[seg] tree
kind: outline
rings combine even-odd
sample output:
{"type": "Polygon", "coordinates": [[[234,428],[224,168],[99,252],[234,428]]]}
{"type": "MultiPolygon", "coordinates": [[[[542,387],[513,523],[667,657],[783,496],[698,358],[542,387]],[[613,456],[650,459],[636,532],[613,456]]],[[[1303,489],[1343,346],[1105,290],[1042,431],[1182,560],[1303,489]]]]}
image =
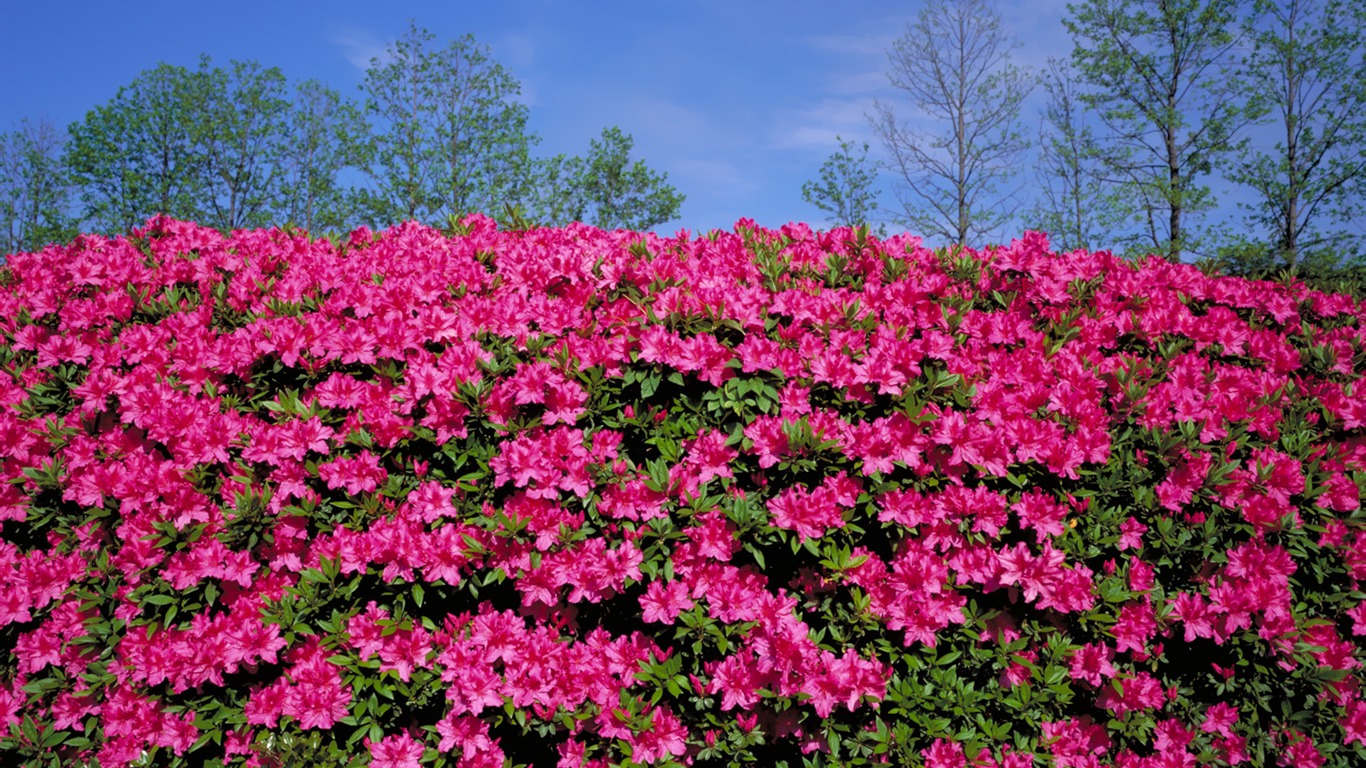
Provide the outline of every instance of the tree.
{"type": "Polygon", "coordinates": [[[380,226],[414,219],[434,223],[473,212],[493,213],[522,202],[529,192],[533,166],[528,150],[537,140],[527,132],[527,107],[515,101],[521,85],[469,35],[451,41],[445,48],[433,49],[433,34],[415,25],[388,49],[387,61],[373,60],[361,84],[368,124],[364,169],[371,185],[360,197],[371,220],[380,226]]]}
{"type": "Polygon", "coordinates": [[[282,160],[284,180],[283,218],[308,230],[345,228],[350,222],[352,197],[339,180],[343,170],[358,164],[357,147],[364,135],[364,125],[358,108],[335,91],[314,79],[299,84],[296,90],[282,160]]]}
{"type": "Polygon", "coordinates": [[[255,61],[230,61],[228,68],[215,67],[205,55],[195,71],[164,63],[139,75],[109,103],[89,112],[83,121],[73,126],[67,162],[82,191],[86,218],[97,228],[115,232],[138,226],[155,213],[198,221],[225,231],[274,224],[287,204],[285,157],[290,152],[288,83],[278,68],[263,68],[255,61]]]}
{"type": "Polygon", "coordinates": [[[650,169],[642,160],[630,161],[633,138],[616,127],[603,129],[600,139],[591,140],[588,154],[573,180],[579,203],[574,218],[604,229],[644,230],[677,217],[684,198],[676,189],[667,183],[667,175],[650,169]]]}
{"type": "Polygon", "coordinates": [[[583,157],[556,156],[542,161],[539,177],[530,205],[534,217],[544,223],[558,226],[577,220],[604,229],[645,230],[677,217],[684,198],[667,180],[667,174],[650,169],[642,160],[631,161],[633,138],[615,126],[603,129],[599,139],[591,140],[588,154],[583,157]]]}
{"type": "Polygon", "coordinates": [[[61,163],[62,137],[51,123],[45,120],[34,122],[24,119],[15,131],[0,136],[0,220],[4,221],[0,233],[0,254],[37,251],[47,243],[66,240],[74,234],[74,223],[68,215],[69,187],[66,173],[61,163]]]}
{"type": "Polygon", "coordinates": [[[899,221],[927,236],[939,236],[960,246],[997,228],[1010,217],[1009,194],[1000,187],[1017,172],[1017,159],[1029,145],[1020,127],[1021,104],[1032,89],[1031,76],[1009,63],[1015,43],[1002,31],[999,17],[985,0],[928,0],[918,18],[889,50],[890,84],[908,93],[917,114],[914,122],[938,121],[944,132],[932,134],[921,132],[897,117],[892,107],[877,101],[872,121],[902,182],[895,189],[904,212],[899,221]]]}
{"type": "Polygon", "coordinates": [[[191,127],[196,119],[196,75],[185,68],[164,63],[139,75],[131,84],[120,88],[112,101],[89,111],[83,120],[71,126],[65,161],[75,185],[81,190],[84,220],[96,230],[117,233],[140,225],[157,212],[189,220],[200,220],[204,196],[203,157],[191,127]]]}
{"type": "Polygon", "coordinates": [[[1105,128],[1101,139],[1108,180],[1121,186],[1123,193],[1138,202],[1139,243],[1176,262],[1196,241],[1188,218],[1214,206],[1210,188],[1199,179],[1210,174],[1220,157],[1234,149],[1234,137],[1248,118],[1248,111],[1236,100],[1230,70],[1232,52],[1238,40],[1230,28],[1240,0],[1085,0],[1069,7],[1070,15],[1064,22],[1074,40],[1073,65],[1088,89],[1079,94],[1083,104],[1097,115],[1105,128]]]}
{"type": "Polygon", "coordinates": [[[197,168],[203,193],[200,204],[205,213],[200,223],[226,231],[272,225],[283,206],[285,177],[282,163],[288,141],[288,114],[287,81],[278,68],[262,69],[259,63],[231,61],[229,70],[210,66],[210,59],[205,55],[193,80],[193,97],[187,112],[189,119],[182,128],[193,137],[199,160],[197,168]]]}
{"type": "Polygon", "coordinates": [[[1048,99],[1040,135],[1040,158],[1035,167],[1039,196],[1029,217],[1030,226],[1050,233],[1052,245],[1060,250],[1093,249],[1108,245],[1116,230],[1131,213],[1112,186],[1105,183],[1105,172],[1092,126],[1087,123],[1085,110],[1079,98],[1072,72],[1064,62],[1051,58],[1042,80],[1048,99]]]}
{"type": "Polygon", "coordinates": [[[1322,251],[1332,263],[1351,253],[1354,238],[1350,232],[1326,230],[1321,221],[1349,222],[1361,212],[1366,170],[1366,41],[1366,6],[1334,0],[1258,0],[1247,32],[1252,42],[1245,80],[1249,96],[1269,109],[1279,136],[1272,150],[1245,150],[1231,167],[1230,178],[1254,190],[1256,203],[1246,204],[1248,229],[1270,234],[1270,261],[1295,271],[1307,251],[1322,251]]]}
{"type": "Polygon", "coordinates": [[[877,174],[876,169],[867,159],[869,144],[865,141],[855,156],[855,144],[837,137],[839,149],[828,157],[821,166],[819,182],[812,180],[802,184],[802,196],[805,201],[828,214],[834,226],[858,226],[870,223],[878,207],[877,198],[881,192],[874,188],[877,174]]]}
{"type": "Polygon", "coordinates": [[[528,197],[524,202],[531,219],[545,226],[562,226],[582,218],[587,207],[577,189],[585,163],[582,157],[558,154],[550,157],[538,159],[534,163],[535,182],[528,197]]]}

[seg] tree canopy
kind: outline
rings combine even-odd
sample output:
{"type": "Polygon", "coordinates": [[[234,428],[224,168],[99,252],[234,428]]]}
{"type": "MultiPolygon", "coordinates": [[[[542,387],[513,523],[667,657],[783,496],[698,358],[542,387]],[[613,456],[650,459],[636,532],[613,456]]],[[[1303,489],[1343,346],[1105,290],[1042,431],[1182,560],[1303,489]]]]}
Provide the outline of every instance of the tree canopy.
{"type": "Polygon", "coordinates": [[[531,153],[540,140],[528,127],[529,109],[520,99],[521,83],[469,34],[443,42],[415,23],[368,67],[355,100],[315,80],[291,84],[279,69],[244,60],[218,67],[205,55],[194,69],[165,62],[144,72],[68,129],[69,140],[49,125],[24,124],[0,142],[0,210],[8,250],[30,249],[80,228],[107,233],[124,233],[160,213],[226,230],[292,224],[311,229],[340,229],[363,223],[381,227],[412,220],[438,225],[476,211],[495,216],[531,208],[557,222],[580,220],[603,227],[648,228],[678,217],[683,198],[662,173],[632,154],[634,139],[616,126],[606,127],[582,157],[537,158],[531,153]]]}

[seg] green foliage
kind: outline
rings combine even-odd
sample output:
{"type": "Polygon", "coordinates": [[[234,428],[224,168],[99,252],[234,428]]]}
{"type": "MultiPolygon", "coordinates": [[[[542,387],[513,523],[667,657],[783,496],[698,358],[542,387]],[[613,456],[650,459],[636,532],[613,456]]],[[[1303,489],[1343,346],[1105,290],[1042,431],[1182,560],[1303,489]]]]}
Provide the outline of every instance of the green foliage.
{"type": "Polygon", "coordinates": [[[1230,168],[1230,179],[1252,189],[1255,202],[1242,204],[1249,230],[1267,235],[1277,262],[1292,270],[1314,250],[1332,252],[1346,258],[1359,251],[1361,237],[1343,230],[1334,231],[1324,224],[1348,224],[1362,212],[1362,195],[1366,190],[1366,5],[1338,0],[1282,0],[1256,0],[1255,14],[1245,22],[1251,50],[1242,81],[1248,99],[1269,113],[1277,138],[1272,149],[1244,148],[1230,168]]]}
{"type": "Polygon", "coordinates": [[[67,210],[70,187],[66,172],[61,163],[61,137],[53,126],[45,121],[34,122],[24,119],[15,130],[0,136],[0,257],[7,253],[39,250],[44,244],[68,240],[75,234],[74,222],[70,220],[67,210]]]}
{"type": "Polygon", "coordinates": [[[1220,247],[1215,257],[1201,263],[1205,269],[1254,280],[1268,280],[1286,284],[1298,280],[1313,289],[1329,293],[1342,293],[1361,299],[1366,297],[1366,256],[1345,257],[1330,246],[1303,250],[1294,264],[1287,264],[1283,253],[1265,243],[1242,238],[1234,238],[1226,245],[1220,247]]]}
{"type": "Polygon", "coordinates": [[[1097,115],[1105,128],[1099,139],[1106,177],[1134,202],[1138,232],[1130,238],[1132,247],[1150,248],[1176,262],[1184,252],[1200,248],[1189,218],[1211,208],[1216,204],[1205,178],[1220,158],[1234,148],[1234,137],[1249,115],[1245,105],[1238,102],[1230,76],[1230,54],[1238,40],[1233,33],[1234,15],[1241,0],[1151,0],[1139,3],[1110,0],[1088,0],[1070,6],[1064,22],[1074,41],[1072,64],[1087,89],[1079,94],[1082,104],[1097,115]]]}
{"type": "Polygon", "coordinates": [[[1060,251],[1093,250],[1109,246],[1115,232],[1132,213],[1132,208],[1107,180],[1094,128],[1086,121],[1086,111],[1077,90],[1075,74],[1065,62],[1051,58],[1042,81],[1048,96],[1040,138],[1040,161],[1035,168],[1038,196],[1026,225],[1049,234],[1051,244],[1060,251]]]}
{"type": "MultiPolygon", "coordinates": [[[[584,157],[537,160],[529,155],[538,138],[527,130],[528,109],[517,101],[520,83],[468,34],[440,47],[432,33],[414,24],[366,72],[359,106],[318,81],[303,81],[292,88],[280,70],[235,60],[226,70],[202,57],[197,71],[164,63],[143,73],[70,129],[72,139],[62,160],[81,193],[85,223],[99,232],[118,233],[139,226],[156,213],[200,222],[224,231],[289,223],[314,232],[344,230],[363,222],[382,227],[411,220],[440,224],[477,211],[516,220],[527,210],[535,220],[558,223],[578,220],[605,228],[647,229],[677,216],[684,197],[662,175],[631,155],[633,138],[616,127],[605,129],[584,157]],[[343,182],[352,173],[366,179],[360,189],[343,182]]],[[[53,163],[34,165],[60,143],[49,131],[40,152],[24,151],[19,133],[5,145],[4,189],[12,190],[0,209],[18,241],[27,244],[71,234],[58,216],[60,191],[44,192],[53,163]],[[23,194],[47,194],[35,208],[23,194]]]]}
{"type": "Polygon", "coordinates": [[[286,154],[297,149],[290,127],[290,107],[285,76],[276,68],[265,68],[253,61],[232,61],[226,69],[212,65],[208,56],[202,56],[197,71],[164,63],[141,74],[109,103],[91,111],[70,129],[71,137],[65,161],[81,191],[85,220],[97,230],[116,233],[139,226],[156,213],[195,219],[221,230],[267,226],[281,219],[287,193],[286,154]]]}
{"type": "Polygon", "coordinates": [[[285,193],[282,160],[290,141],[286,77],[276,68],[263,69],[255,62],[232,62],[229,69],[209,68],[206,56],[192,81],[199,90],[195,95],[193,122],[189,126],[202,162],[200,174],[205,194],[201,201],[206,215],[201,223],[226,231],[272,225],[285,193]]]}
{"type": "Polygon", "coordinates": [[[869,144],[864,141],[856,156],[854,143],[838,138],[840,148],[828,157],[821,166],[819,182],[812,180],[802,184],[802,199],[829,215],[831,225],[854,227],[871,223],[878,208],[877,199],[881,192],[874,188],[877,174],[875,166],[867,160],[869,144]]]}
{"type": "Polygon", "coordinates": [[[98,232],[121,232],[139,226],[156,213],[192,220],[202,218],[205,193],[204,160],[190,129],[199,118],[196,101],[202,91],[195,82],[198,75],[182,67],[164,63],[142,73],[129,85],[121,87],[111,101],[88,112],[83,120],[71,125],[65,161],[84,203],[83,219],[98,232]]]}
{"type": "Polygon", "coordinates": [[[533,207],[540,221],[559,225],[574,221],[584,222],[600,228],[642,231],[676,218],[684,198],[667,180],[667,175],[653,170],[641,160],[631,161],[632,137],[615,126],[602,130],[600,139],[592,139],[587,157],[567,157],[560,155],[543,162],[533,207]]]}
{"type": "Polygon", "coordinates": [[[365,219],[382,226],[413,220],[438,224],[451,216],[500,210],[504,204],[517,205],[528,198],[534,176],[530,148],[539,140],[527,130],[528,109],[516,100],[521,86],[507,70],[490,58],[486,47],[467,34],[438,49],[430,32],[413,24],[403,36],[389,47],[385,60],[374,59],[361,85],[368,130],[361,165],[370,183],[357,197],[365,219]]]}
{"type": "Polygon", "coordinates": [[[323,229],[345,229],[351,222],[351,195],[349,189],[341,184],[339,177],[343,170],[356,165],[358,150],[365,128],[360,111],[353,103],[319,81],[309,79],[296,86],[293,109],[290,114],[290,136],[281,159],[285,178],[282,212],[285,219],[311,231],[323,229]]]}

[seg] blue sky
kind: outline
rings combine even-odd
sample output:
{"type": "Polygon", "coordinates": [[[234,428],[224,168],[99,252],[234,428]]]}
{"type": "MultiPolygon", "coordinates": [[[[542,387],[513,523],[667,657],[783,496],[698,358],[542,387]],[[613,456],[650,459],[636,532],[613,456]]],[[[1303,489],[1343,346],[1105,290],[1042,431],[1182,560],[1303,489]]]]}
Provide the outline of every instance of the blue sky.
{"type": "MultiPolygon", "coordinates": [[[[742,216],[774,228],[792,220],[821,223],[820,211],[802,201],[800,189],[837,145],[836,136],[875,143],[866,119],[874,98],[897,99],[885,76],[887,47],[915,18],[920,2],[797,0],[749,2],[726,0],[599,2],[556,0],[503,0],[499,2],[316,2],[299,0],[182,2],[0,0],[0,130],[11,130],[21,118],[46,118],[64,128],[159,61],[193,67],[204,52],[218,64],[249,59],[280,68],[292,82],[315,77],[353,96],[368,61],[405,30],[411,17],[443,40],[470,33],[521,81],[542,154],[583,153],[604,126],[617,125],[636,139],[636,155],[663,172],[687,198],[679,218],[662,230],[729,228],[742,216]]],[[[998,6],[1005,24],[1023,43],[1015,58],[1022,64],[1040,64],[1050,55],[1066,55],[1071,46],[1061,24],[1064,2],[1011,0],[998,6]]]]}

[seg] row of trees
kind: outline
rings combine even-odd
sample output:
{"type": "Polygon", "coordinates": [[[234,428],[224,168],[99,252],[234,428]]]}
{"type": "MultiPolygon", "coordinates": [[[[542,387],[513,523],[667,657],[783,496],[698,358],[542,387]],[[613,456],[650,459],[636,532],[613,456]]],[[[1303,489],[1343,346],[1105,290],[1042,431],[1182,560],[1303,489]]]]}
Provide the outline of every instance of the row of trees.
{"type": "Polygon", "coordinates": [[[904,106],[879,102],[869,119],[886,155],[877,161],[847,142],[824,163],[819,182],[807,183],[803,196],[842,224],[884,220],[956,245],[978,242],[1006,221],[1048,231],[1062,248],[1105,248],[1170,257],[1218,257],[1243,272],[1338,262],[1361,253],[1361,234],[1350,229],[1366,194],[1366,4],[1350,0],[1078,0],[1063,21],[1074,45],[1070,61],[1053,60],[1042,74],[1025,72],[1010,62],[1015,43],[1004,31],[990,0],[930,0],[889,52],[889,80],[910,100],[915,120],[903,119],[904,106]],[[1048,98],[1037,137],[1030,131],[1024,101],[1039,86],[1048,98]],[[1238,192],[1240,217],[1222,209],[1210,183],[1218,178],[1238,192]],[[878,208],[876,171],[891,171],[897,205],[878,208]],[[1033,161],[1034,178],[1020,174],[1033,161]]]}
{"type": "Polygon", "coordinates": [[[602,227],[644,229],[677,217],[683,198],[661,173],[632,158],[633,138],[616,127],[605,128],[583,156],[538,157],[518,81],[469,35],[440,45],[431,33],[415,25],[364,73],[359,100],[350,98],[312,79],[292,86],[278,69],[236,60],[224,69],[203,56],[196,70],[164,63],[143,73],[68,129],[67,136],[49,123],[26,121],[0,140],[0,246],[5,252],[31,250],[81,229],[117,233],[139,225],[156,212],[193,220],[225,230],[291,223],[315,231],[416,220],[437,224],[473,211],[527,218],[549,224],[583,221],[602,227]]]}

